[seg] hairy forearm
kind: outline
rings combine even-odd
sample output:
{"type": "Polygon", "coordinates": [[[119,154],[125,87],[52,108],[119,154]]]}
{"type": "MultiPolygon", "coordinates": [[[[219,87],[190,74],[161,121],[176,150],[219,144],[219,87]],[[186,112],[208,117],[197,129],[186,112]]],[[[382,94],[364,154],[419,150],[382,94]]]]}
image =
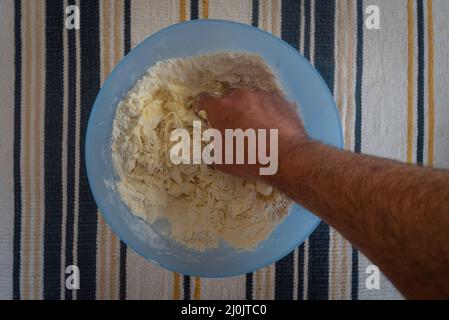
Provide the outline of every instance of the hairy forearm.
{"type": "Polygon", "coordinates": [[[385,159],[354,154],[336,149],[317,142],[309,141],[293,148],[281,160],[278,174],[269,181],[288,194],[296,201],[315,213],[335,228],[379,266],[383,271],[407,297],[449,297],[449,172],[416,167],[385,159]]]}

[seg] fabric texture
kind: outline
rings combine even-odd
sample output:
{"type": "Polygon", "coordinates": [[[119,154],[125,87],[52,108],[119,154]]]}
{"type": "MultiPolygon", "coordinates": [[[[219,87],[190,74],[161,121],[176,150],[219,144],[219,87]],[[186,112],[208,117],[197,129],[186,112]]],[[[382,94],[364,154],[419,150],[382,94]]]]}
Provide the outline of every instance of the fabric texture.
{"type": "Polygon", "coordinates": [[[371,263],[337,232],[324,223],[296,250],[276,263],[250,274],[226,279],[208,279],[186,276],[165,270],[139,256],[121,242],[102,219],[89,189],[84,160],[85,133],[89,114],[98,91],[112,69],[125,54],[148,36],[164,27],[184,20],[213,18],[238,21],[261,28],[287,41],[315,65],[335,97],[343,126],[346,149],[436,167],[449,168],[449,66],[446,61],[449,54],[449,1],[445,0],[272,0],[233,1],[158,0],[65,0],[57,1],[0,0],[0,94],[1,98],[0,139],[0,298],[7,299],[402,299],[400,295],[385,277],[381,276],[379,289],[368,289],[365,284],[368,276],[367,268],[371,263]],[[81,21],[79,31],[65,28],[65,7],[76,4],[80,9],[81,21]],[[380,7],[381,30],[370,30],[365,27],[368,4],[380,7]],[[79,290],[67,290],[65,267],[77,264],[81,273],[79,290]]]}

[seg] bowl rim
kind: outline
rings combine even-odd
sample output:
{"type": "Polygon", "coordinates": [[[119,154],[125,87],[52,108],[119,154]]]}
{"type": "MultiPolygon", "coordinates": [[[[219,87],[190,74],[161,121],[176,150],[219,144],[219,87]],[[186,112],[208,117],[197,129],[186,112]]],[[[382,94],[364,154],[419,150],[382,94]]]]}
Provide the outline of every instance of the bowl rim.
{"type": "MultiPolygon", "coordinates": [[[[115,228],[111,222],[108,213],[103,210],[103,202],[101,198],[97,197],[91,181],[92,177],[90,166],[90,146],[92,138],[92,120],[93,116],[98,110],[98,103],[102,100],[104,93],[104,89],[127,61],[131,59],[139,47],[143,46],[144,43],[154,36],[159,35],[188,24],[215,24],[232,25],[249,29],[255,32],[258,32],[275,40],[282,46],[291,51],[301,60],[311,68],[317,77],[322,83],[328,96],[332,102],[333,110],[338,128],[338,145],[335,146],[340,149],[343,147],[343,139],[342,126],[334,98],[328,86],[316,68],[297,50],[284,40],[268,32],[251,25],[234,21],[219,19],[197,19],[176,23],[161,29],[145,38],[125,55],[113,69],[101,87],[96,97],[92,108],[90,112],[86,132],[86,136],[84,148],[84,157],[89,187],[98,208],[105,222],[110,226],[112,230],[128,247],[147,260],[165,269],[185,275],[209,278],[224,278],[242,275],[250,273],[272,264],[280,260],[289,254],[304,242],[316,229],[322,220],[313,213],[304,208],[317,219],[308,232],[292,246],[279,255],[271,259],[250,268],[244,269],[238,272],[231,272],[219,274],[200,272],[187,272],[181,268],[174,267],[157,261],[143,253],[133,241],[127,237],[122,237],[122,232],[115,228]]],[[[300,204],[295,203],[291,206],[298,205],[303,208],[300,204]]]]}

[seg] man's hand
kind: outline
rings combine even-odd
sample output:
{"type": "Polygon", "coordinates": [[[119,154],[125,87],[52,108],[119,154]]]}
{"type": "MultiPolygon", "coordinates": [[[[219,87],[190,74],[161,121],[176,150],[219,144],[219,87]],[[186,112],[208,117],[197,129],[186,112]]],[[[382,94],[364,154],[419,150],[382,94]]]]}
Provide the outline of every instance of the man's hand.
{"type": "MultiPolygon", "coordinates": [[[[290,154],[291,150],[308,141],[307,136],[294,104],[277,95],[271,94],[261,90],[228,89],[222,97],[213,96],[206,93],[199,95],[197,103],[197,109],[206,111],[209,123],[212,127],[221,131],[223,138],[225,129],[235,129],[239,128],[243,130],[250,129],[278,129],[278,148],[279,162],[281,163],[284,156],[290,154]]],[[[269,176],[259,176],[259,165],[223,165],[214,165],[214,167],[225,172],[241,177],[249,179],[253,179],[262,178],[269,179],[269,176]]]]}
{"type": "MultiPolygon", "coordinates": [[[[331,225],[378,265],[403,294],[411,298],[449,298],[449,172],[445,171],[408,165],[395,161],[343,151],[308,139],[293,105],[282,98],[260,91],[232,90],[221,98],[204,95],[199,96],[198,108],[206,110],[211,126],[223,131],[224,129],[275,128],[279,130],[279,170],[277,174],[265,179],[331,225]]],[[[259,178],[256,166],[238,165],[223,165],[216,168],[244,178],[259,178]]]]}

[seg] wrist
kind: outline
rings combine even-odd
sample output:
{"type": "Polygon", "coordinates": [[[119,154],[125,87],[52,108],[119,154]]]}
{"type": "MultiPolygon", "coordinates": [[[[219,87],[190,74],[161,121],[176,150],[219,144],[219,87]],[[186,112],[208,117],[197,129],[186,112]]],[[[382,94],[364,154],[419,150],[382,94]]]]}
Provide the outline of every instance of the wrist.
{"type": "Polygon", "coordinates": [[[305,176],[306,171],[310,170],[309,165],[312,161],[309,160],[322,148],[323,144],[318,141],[307,138],[303,138],[294,141],[289,147],[281,153],[279,153],[278,170],[276,174],[269,176],[265,176],[265,181],[281,190],[288,188],[288,181],[294,180],[296,184],[303,181],[301,177],[305,176]]]}

